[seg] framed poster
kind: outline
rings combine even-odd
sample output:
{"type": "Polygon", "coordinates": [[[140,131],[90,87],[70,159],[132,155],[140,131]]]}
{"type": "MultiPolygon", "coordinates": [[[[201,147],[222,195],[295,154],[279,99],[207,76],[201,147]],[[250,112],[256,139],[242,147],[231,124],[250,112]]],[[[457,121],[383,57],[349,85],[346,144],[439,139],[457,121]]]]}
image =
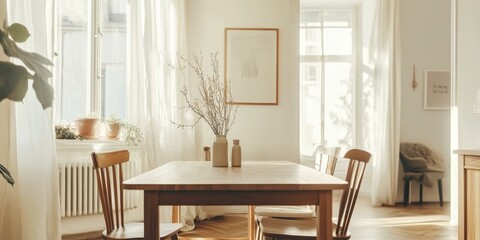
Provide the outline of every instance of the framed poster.
{"type": "Polygon", "coordinates": [[[447,70],[425,70],[424,85],[424,109],[429,110],[449,110],[451,105],[451,91],[450,72],[447,70]]]}
{"type": "Polygon", "coordinates": [[[278,29],[272,28],[225,28],[225,86],[231,90],[233,101],[227,104],[248,105],[278,105],[278,29]]]}

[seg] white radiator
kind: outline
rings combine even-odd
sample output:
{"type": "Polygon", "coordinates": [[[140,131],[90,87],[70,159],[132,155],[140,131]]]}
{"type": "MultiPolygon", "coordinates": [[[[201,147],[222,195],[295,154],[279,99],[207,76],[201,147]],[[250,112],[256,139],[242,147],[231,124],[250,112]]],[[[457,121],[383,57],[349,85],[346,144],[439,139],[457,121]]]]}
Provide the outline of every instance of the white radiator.
{"type": "MultiPolygon", "coordinates": [[[[59,162],[59,186],[61,209],[61,217],[69,217],[85,215],[102,213],[101,203],[98,192],[95,171],[94,171],[92,162],[65,163],[59,162]]],[[[124,209],[132,209],[137,207],[140,193],[137,191],[128,191],[124,191],[124,209]]],[[[122,165],[125,180],[130,178],[138,174],[138,168],[136,161],[130,161],[122,165]]]]}

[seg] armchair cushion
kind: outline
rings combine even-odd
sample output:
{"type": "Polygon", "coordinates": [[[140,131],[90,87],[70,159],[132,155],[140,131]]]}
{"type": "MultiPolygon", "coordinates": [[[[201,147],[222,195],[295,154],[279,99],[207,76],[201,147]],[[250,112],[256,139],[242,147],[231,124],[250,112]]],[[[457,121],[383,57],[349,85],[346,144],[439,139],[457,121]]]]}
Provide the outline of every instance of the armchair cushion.
{"type": "Polygon", "coordinates": [[[403,166],[408,168],[408,171],[417,172],[417,171],[420,172],[428,169],[428,163],[426,159],[422,157],[411,157],[411,158],[404,156],[406,164],[403,166]]]}

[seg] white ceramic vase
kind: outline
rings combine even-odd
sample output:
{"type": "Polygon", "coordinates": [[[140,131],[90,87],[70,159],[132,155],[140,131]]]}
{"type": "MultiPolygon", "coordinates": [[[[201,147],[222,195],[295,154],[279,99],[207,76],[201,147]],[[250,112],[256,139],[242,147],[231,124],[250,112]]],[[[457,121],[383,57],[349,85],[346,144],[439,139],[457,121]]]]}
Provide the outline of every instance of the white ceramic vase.
{"type": "Polygon", "coordinates": [[[222,135],[217,135],[214,142],[213,141],[212,158],[212,166],[215,167],[228,167],[228,142],[226,136],[222,135]]]}

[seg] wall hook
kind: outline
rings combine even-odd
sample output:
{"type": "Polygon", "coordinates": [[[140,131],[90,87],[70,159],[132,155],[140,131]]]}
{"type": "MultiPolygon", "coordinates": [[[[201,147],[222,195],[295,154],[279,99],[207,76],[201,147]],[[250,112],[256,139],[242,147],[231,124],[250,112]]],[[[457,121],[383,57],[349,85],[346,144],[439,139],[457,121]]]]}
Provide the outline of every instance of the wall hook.
{"type": "Polygon", "coordinates": [[[415,89],[418,85],[418,83],[415,78],[415,65],[413,65],[413,74],[412,87],[414,91],[415,89]]]}

